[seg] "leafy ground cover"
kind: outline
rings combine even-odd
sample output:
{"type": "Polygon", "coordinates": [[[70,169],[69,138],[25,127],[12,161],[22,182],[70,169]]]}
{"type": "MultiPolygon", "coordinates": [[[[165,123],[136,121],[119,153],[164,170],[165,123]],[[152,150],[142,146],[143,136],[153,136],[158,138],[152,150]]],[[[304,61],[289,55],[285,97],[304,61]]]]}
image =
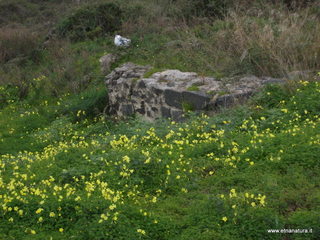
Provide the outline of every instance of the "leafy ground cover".
{"type": "Polygon", "coordinates": [[[200,239],[319,239],[320,206],[319,175],[320,138],[319,117],[320,83],[301,81],[294,90],[289,91],[285,87],[269,86],[252,100],[250,104],[221,112],[213,116],[191,116],[186,122],[178,123],[164,120],[154,123],[147,123],[137,119],[115,123],[87,113],[90,100],[95,95],[88,92],[79,97],[65,96],[56,101],[39,100],[38,104],[9,100],[9,104],[1,109],[0,116],[1,133],[0,138],[0,239],[200,239]],[[268,229],[284,229],[312,229],[313,233],[285,234],[267,233],[268,229]]]}

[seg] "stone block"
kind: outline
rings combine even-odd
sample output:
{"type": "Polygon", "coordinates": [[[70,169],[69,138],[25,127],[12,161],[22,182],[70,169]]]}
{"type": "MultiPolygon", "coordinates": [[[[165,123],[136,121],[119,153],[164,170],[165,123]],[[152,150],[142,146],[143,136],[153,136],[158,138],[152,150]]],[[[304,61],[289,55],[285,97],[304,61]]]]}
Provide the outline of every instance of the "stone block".
{"type": "Polygon", "coordinates": [[[166,89],[164,92],[164,96],[165,102],[167,105],[181,109],[182,109],[182,96],[181,92],[174,90],[170,89],[166,89]]]}
{"type": "Polygon", "coordinates": [[[181,72],[178,70],[168,70],[154,74],[148,78],[143,77],[145,73],[151,67],[136,65],[132,63],[126,63],[112,71],[106,78],[106,83],[109,90],[108,95],[109,103],[107,112],[111,114],[117,114],[121,116],[127,116],[137,113],[148,119],[155,119],[159,117],[170,118],[176,121],[183,120],[183,110],[208,111],[214,110],[220,107],[229,107],[237,103],[242,103],[255,92],[268,83],[282,83],[283,80],[275,79],[266,77],[260,78],[253,76],[240,77],[225,79],[222,81],[218,81],[214,78],[198,76],[196,73],[188,72],[181,72]],[[191,86],[197,86],[196,91],[190,91],[191,86]]]}
{"type": "Polygon", "coordinates": [[[161,116],[165,118],[170,118],[171,117],[171,113],[170,108],[164,107],[165,106],[161,106],[160,110],[161,112],[161,116]]]}
{"type": "Polygon", "coordinates": [[[218,107],[229,107],[237,103],[241,103],[248,98],[254,93],[252,92],[243,92],[245,93],[229,94],[218,97],[215,103],[215,106],[218,107]]]}
{"type": "Polygon", "coordinates": [[[263,79],[262,84],[266,85],[269,84],[284,84],[285,82],[284,80],[275,78],[267,77],[263,79]]]}
{"type": "Polygon", "coordinates": [[[144,81],[143,80],[139,80],[141,81],[138,81],[137,86],[139,88],[146,88],[146,85],[144,81]]]}
{"type": "Polygon", "coordinates": [[[116,62],[118,57],[116,55],[112,54],[108,54],[104,56],[99,59],[99,60],[101,67],[101,72],[104,74],[108,73],[110,70],[111,65],[115,62],[116,62]]]}
{"type": "Polygon", "coordinates": [[[145,104],[145,102],[143,101],[141,101],[140,106],[140,108],[136,109],[136,112],[142,115],[144,115],[146,112],[145,107],[146,109],[145,104]]]}
{"type": "Polygon", "coordinates": [[[151,88],[153,92],[157,95],[161,95],[163,93],[163,89],[161,88],[159,88],[154,86],[151,88]]]}
{"type": "Polygon", "coordinates": [[[153,112],[158,113],[158,108],[154,107],[151,107],[151,109],[153,112]]]}
{"type": "Polygon", "coordinates": [[[194,109],[195,110],[201,110],[205,109],[210,100],[210,98],[205,94],[201,92],[184,91],[183,93],[182,91],[182,101],[191,105],[194,109]]]}
{"type": "Polygon", "coordinates": [[[123,116],[129,116],[134,114],[134,109],[132,104],[123,104],[120,106],[120,110],[123,116]]]}

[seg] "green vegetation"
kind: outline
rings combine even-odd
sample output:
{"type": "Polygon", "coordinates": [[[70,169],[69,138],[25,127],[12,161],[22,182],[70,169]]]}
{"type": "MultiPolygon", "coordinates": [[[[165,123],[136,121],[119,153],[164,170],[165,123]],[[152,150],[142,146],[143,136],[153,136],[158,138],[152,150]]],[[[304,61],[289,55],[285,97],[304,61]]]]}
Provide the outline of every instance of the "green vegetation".
{"type": "Polygon", "coordinates": [[[1,210],[0,239],[67,239],[75,235],[77,239],[238,239],[281,239],[282,235],[267,233],[267,229],[281,229],[286,228],[313,229],[313,233],[294,234],[292,239],[318,239],[320,235],[319,222],[319,165],[320,145],[319,117],[320,83],[303,81],[297,85],[298,89],[289,91],[278,86],[270,86],[254,98],[249,105],[225,111],[214,117],[203,116],[193,117],[182,124],[163,120],[155,123],[147,123],[136,120],[116,123],[87,116],[97,98],[92,92],[84,93],[78,101],[70,95],[55,101],[44,101],[32,106],[24,102],[10,102],[0,113],[1,134],[0,138],[1,162],[0,194],[1,210]]]}
{"type": "Polygon", "coordinates": [[[193,85],[189,87],[186,89],[189,91],[199,91],[199,86],[195,85],[193,85]]]}
{"type": "Polygon", "coordinates": [[[120,28],[121,24],[121,12],[120,8],[116,5],[111,3],[106,3],[104,4],[85,6],[79,9],[74,13],[70,16],[69,16],[60,23],[58,27],[58,34],[64,37],[68,37],[72,40],[77,40],[75,41],[83,40],[87,38],[91,38],[89,39],[100,37],[107,33],[112,33],[116,30],[120,28]]]}
{"type": "MultiPolygon", "coordinates": [[[[319,175],[320,137],[319,119],[320,81],[287,82],[284,86],[268,86],[245,105],[221,111],[214,116],[197,116],[189,112],[185,122],[178,123],[163,119],[151,124],[135,118],[124,121],[115,121],[102,114],[106,106],[107,92],[98,59],[106,53],[113,53],[119,57],[112,69],[127,61],[153,66],[145,77],[167,68],[196,72],[217,77],[250,74],[273,76],[285,76],[293,70],[320,71],[320,34],[319,3],[315,1],[280,1],[168,0],[108,0],[57,1],[41,0],[0,0],[0,239],[169,239],[194,240],[217,239],[320,239],[319,217],[320,205],[319,175]],[[113,39],[115,32],[133,40],[131,48],[114,48],[113,39]],[[267,233],[268,229],[284,229],[313,229],[312,233],[286,235],[267,233]]],[[[184,111],[192,111],[193,107],[185,102],[184,111]]]]}
{"type": "MultiPolygon", "coordinates": [[[[166,69],[155,68],[151,68],[150,70],[145,73],[143,77],[146,78],[147,78],[151,77],[154,73],[159,72],[161,72],[165,70],[166,69]]],[[[160,80],[161,82],[161,79],[160,80]]]]}
{"type": "Polygon", "coordinates": [[[189,112],[194,111],[194,106],[188,102],[182,102],[182,108],[184,112],[189,112]]]}

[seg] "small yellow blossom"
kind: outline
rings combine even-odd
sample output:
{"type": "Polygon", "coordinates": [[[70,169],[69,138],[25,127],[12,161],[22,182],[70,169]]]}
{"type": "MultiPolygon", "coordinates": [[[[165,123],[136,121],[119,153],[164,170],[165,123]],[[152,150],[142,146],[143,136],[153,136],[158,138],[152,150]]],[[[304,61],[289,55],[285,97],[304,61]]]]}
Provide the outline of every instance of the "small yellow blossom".
{"type": "Polygon", "coordinates": [[[181,188],[181,191],[185,193],[187,193],[189,191],[185,188],[181,188]]]}
{"type": "Polygon", "coordinates": [[[109,208],[110,210],[114,210],[116,207],[116,205],[114,204],[110,205],[109,208]]]}
{"type": "Polygon", "coordinates": [[[146,233],[145,230],[139,229],[137,229],[137,232],[143,235],[147,234],[146,233]]]}
{"type": "Polygon", "coordinates": [[[40,214],[43,210],[43,208],[40,208],[36,210],[36,214],[40,214]]]}

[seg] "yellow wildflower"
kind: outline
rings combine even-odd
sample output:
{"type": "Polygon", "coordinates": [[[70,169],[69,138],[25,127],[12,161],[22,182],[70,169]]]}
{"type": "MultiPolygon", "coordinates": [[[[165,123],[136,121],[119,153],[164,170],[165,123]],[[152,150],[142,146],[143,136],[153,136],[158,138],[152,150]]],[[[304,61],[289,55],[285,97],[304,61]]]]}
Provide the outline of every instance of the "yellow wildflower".
{"type": "Polygon", "coordinates": [[[143,235],[147,234],[146,233],[145,230],[139,229],[137,229],[137,232],[143,235]]]}
{"type": "Polygon", "coordinates": [[[43,208],[40,208],[36,210],[36,214],[40,214],[43,210],[43,208]]]}

